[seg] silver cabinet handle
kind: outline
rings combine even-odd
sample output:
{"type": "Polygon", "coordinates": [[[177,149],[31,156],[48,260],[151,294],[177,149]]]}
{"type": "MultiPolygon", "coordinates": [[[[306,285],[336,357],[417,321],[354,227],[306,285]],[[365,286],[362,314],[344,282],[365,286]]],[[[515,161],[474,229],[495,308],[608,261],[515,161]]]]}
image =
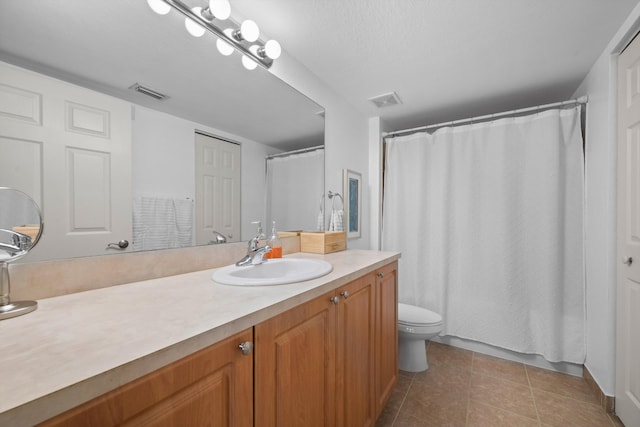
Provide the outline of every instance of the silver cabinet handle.
{"type": "Polygon", "coordinates": [[[377,276],[380,278],[384,278],[384,274],[383,272],[379,272],[378,274],[377,272],[377,276]]]}
{"type": "Polygon", "coordinates": [[[633,258],[631,257],[627,257],[623,258],[623,263],[629,266],[631,266],[633,261],[633,258]]]}
{"type": "Polygon", "coordinates": [[[339,298],[338,296],[334,296],[330,298],[330,302],[331,302],[335,305],[339,304],[339,298]]]}
{"type": "Polygon", "coordinates": [[[240,343],[239,346],[238,346],[241,351],[243,355],[248,355],[252,352],[253,348],[253,343],[250,341],[245,341],[247,342],[240,343]]]}
{"type": "Polygon", "coordinates": [[[349,296],[349,295],[348,291],[343,291],[339,294],[345,298],[343,299],[347,299],[349,296]]]}
{"type": "Polygon", "coordinates": [[[109,243],[107,246],[107,248],[111,248],[120,249],[120,250],[125,249],[129,246],[129,242],[126,240],[120,240],[119,242],[115,243],[109,243]]]}

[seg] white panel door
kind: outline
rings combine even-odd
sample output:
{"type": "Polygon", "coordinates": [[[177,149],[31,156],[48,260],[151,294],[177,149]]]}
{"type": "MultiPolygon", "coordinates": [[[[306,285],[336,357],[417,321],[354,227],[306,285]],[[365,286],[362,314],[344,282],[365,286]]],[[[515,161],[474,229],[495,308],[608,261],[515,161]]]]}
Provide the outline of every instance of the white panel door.
{"type": "Polygon", "coordinates": [[[617,251],[620,261],[618,266],[617,283],[616,370],[616,383],[615,412],[626,426],[640,426],[640,39],[636,38],[619,57],[618,64],[618,221],[617,251]]]}
{"type": "Polygon", "coordinates": [[[196,206],[196,245],[210,244],[214,239],[214,231],[222,234],[227,238],[227,242],[237,242],[240,238],[240,181],[241,177],[240,164],[240,157],[241,149],[240,145],[198,133],[195,136],[196,206]]]}
{"type": "Polygon", "coordinates": [[[42,210],[45,225],[43,235],[36,248],[24,259],[29,262],[41,260],[113,253],[120,249],[106,249],[109,243],[131,239],[131,106],[124,101],[19,68],[0,63],[0,186],[9,186],[22,190],[34,198],[42,210]]]}

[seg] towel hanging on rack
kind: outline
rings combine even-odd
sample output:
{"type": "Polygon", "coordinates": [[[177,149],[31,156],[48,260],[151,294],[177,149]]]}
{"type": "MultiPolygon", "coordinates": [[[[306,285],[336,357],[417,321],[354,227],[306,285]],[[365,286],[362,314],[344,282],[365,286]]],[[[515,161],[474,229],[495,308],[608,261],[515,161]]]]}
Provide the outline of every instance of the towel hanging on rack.
{"type": "Polygon", "coordinates": [[[323,231],[325,230],[324,221],[324,203],[325,197],[324,192],[321,197],[320,205],[319,210],[317,221],[317,230],[319,231],[323,231]]]}
{"type": "Polygon", "coordinates": [[[338,193],[333,193],[329,192],[329,196],[332,201],[332,209],[330,218],[329,231],[344,231],[343,222],[344,210],[343,212],[344,204],[344,200],[342,196],[338,193]],[[341,206],[337,210],[335,207],[335,196],[339,197],[341,202],[341,206]]]}

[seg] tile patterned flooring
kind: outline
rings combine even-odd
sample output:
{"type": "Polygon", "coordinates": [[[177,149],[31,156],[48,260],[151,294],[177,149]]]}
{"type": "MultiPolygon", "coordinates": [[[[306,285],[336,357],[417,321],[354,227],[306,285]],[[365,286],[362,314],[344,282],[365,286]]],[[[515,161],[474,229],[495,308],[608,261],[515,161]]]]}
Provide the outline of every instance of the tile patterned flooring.
{"type": "Polygon", "coordinates": [[[377,422],[375,427],[427,427],[436,426],[469,427],[476,426],[499,427],[503,426],[572,427],[623,427],[617,417],[606,414],[586,381],[582,378],[554,372],[469,351],[429,341],[427,347],[430,368],[425,372],[415,374],[401,371],[395,390],[377,422]]]}

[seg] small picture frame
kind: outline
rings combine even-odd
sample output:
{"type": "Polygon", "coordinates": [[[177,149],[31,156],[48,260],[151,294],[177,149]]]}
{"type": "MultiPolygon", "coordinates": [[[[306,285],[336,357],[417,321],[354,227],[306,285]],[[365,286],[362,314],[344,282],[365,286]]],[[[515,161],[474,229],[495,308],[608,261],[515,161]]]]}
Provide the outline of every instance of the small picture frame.
{"type": "Polygon", "coordinates": [[[361,237],[361,217],[362,195],[362,176],[360,173],[347,169],[343,169],[343,186],[345,206],[345,230],[349,239],[361,237]]]}

